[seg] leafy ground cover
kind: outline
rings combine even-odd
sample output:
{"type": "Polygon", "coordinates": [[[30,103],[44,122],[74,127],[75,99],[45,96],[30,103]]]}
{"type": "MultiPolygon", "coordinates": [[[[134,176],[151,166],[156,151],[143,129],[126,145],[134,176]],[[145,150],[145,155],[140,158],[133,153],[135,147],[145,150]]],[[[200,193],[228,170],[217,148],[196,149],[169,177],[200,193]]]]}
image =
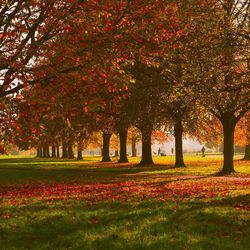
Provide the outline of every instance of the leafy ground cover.
{"type": "Polygon", "coordinates": [[[44,160],[32,158],[0,158],[0,249],[152,249],[249,249],[250,241],[250,162],[236,159],[235,163],[237,173],[224,177],[215,175],[221,168],[221,156],[211,156],[203,158],[199,156],[187,156],[186,160],[188,167],[184,169],[173,168],[173,157],[155,157],[156,166],[140,167],[136,166],[137,159],[129,159],[133,162],[128,164],[106,163],[98,163],[99,157],[86,157],[84,161],[60,160],[44,160]]]}

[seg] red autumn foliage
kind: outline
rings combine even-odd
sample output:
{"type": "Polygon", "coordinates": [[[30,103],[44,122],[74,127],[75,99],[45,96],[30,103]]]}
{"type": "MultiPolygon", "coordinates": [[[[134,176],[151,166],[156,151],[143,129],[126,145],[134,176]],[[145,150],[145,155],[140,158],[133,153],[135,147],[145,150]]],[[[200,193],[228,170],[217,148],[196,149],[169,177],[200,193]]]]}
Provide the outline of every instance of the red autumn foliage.
{"type": "MultiPolygon", "coordinates": [[[[221,197],[227,197],[235,190],[247,190],[250,186],[250,178],[222,177],[215,177],[211,178],[196,176],[176,176],[174,177],[168,176],[168,178],[159,178],[154,181],[135,181],[104,183],[80,183],[76,182],[66,183],[58,183],[50,184],[44,183],[25,185],[2,186],[0,189],[0,197],[2,197],[2,204],[6,204],[13,206],[24,204],[30,199],[37,198],[35,199],[47,201],[62,200],[66,201],[72,199],[81,200],[91,204],[101,202],[106,202],[115,201],[119,202],[138,201],[152,199],[163,201],[168,200],[191,200],[195,198],[201,199],[205,199],[221,197]]],[[[243,204],[238,204],[234,206],[238,209],[242,209],[249,210],[249,205],[243,204]]]]}
{"type": "Polygon", "coordinates": [[[0,145],[0,154],[5,154],[6,152],[3,146],[4,145],[0,145]]]}

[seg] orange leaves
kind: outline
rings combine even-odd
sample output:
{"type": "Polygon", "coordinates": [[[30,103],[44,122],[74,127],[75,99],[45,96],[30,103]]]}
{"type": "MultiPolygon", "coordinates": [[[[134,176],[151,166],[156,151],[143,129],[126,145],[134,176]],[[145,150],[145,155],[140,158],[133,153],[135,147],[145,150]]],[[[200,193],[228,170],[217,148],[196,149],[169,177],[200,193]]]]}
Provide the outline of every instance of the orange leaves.
{"type": "Polygon", "coordinates": [[[101,78],[102,77],[107,78],[107,74],[102,71],[100,73],[101,78]]]}
{"type": "Polygon", "coordinates": [[[20,95],[16,95],[15,99],[18,100],[22,100],[23,98],[24,97],[20,95]]]}
{"type": "Polygon", "coordinates": [[[112,24],[110,20],[108,20],[105,26],[105,30],[108,32],[110,32],[112,29],[112,24]]]}
{"type": "MultiPolygon", "coordinates": [[[[207,199],[219,197],[225,197],[236,190],[248,190],[250,187],[250,178],[222,177],[205,177],[207,178],[196,176],[167,176],[165,179],[161,178],[145,181],[132,181],[122,182],[100,183],[64,183],[46,184],[44,183],[32,185],[21,185],[1,187],[0,194],[4,201],[14,206],[34,198],[41,200],[59,200],[78,199],[91,203],[115,201],[121,202],[134,201],[149,199],[156,199],[162,201],[169,200],[192,199],[196,198],[201,199],[205,198],[207,199]]],[[[241,209],[241,204],[237,208],[241,209]]],[[[246,209],[247,205],[243,207],[246,209]]]]}
{"type": "Polygon", "coordinates": [[[171,139],[169,135],[164,131],[159,130],[155,130],[152,135],[153,139],[154,140],[158,141],[161,144],[163,144],[171,139]]]}
{"type": "Polygon", "coordinates": [[[6,152],[3,145],[0,144],[0,154],[5,154],[6,152]]]}
{"type": "Polygon", "coordinates": [[[250,141],[249,130],[250,132],[250,112],[248,112],[238,123],[236,127],[235,134],[235,141],[237,145],[241,145],[242,146],[247,145],[250,141]]]}
{"type": "Polygon", "coordinates": [[[206,117],[198,124],[198,128],[194,133],[197,139],[201,142],[209,142],[216,145],[220,144],[222,141],[223,130],[222,126],[217,118],[216,118],[212,116],[210,117],[206,117]]]}
{"type": "Polygon", "coordinates": [[[0,40],[1,40],[5,41],[9,36],[9,34],[7,33],[0,33],[0,40]]]}

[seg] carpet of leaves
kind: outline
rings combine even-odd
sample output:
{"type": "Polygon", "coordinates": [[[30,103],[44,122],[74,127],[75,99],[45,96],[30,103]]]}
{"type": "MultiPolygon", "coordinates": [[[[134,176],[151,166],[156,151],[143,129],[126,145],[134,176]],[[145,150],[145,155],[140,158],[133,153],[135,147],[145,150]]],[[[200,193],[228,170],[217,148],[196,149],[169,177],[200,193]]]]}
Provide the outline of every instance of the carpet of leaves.
{"type": "MultiPolygon", "coordinates": [[[[240,192],[243,194],[250,194],[250,178],[222,177],[183,176],[166,176],[164,177],[158,177],[153,180],[139,180],[105,183],[81,183],[77,182],[57,183],[50,184],[46,183],[27,184],[17,185],[0,186],[0,207],[8,205],[12,206],[16,206],[28,203],[31,199],[51,201],[60,200],[66,200],[73,199],[82,200],[88,203],[93,203],[115,201],[124,202],[135,201],[139,201],[147,199],[155,199],[163,201],[168,200],[177,200],[204,199],[230,196],[234,192],[240,192]]],[[[243,209],[250,210],[250,204],[244,204],[243,209]]],[[[241,205],[239,204],[238,208],[241,209],[241,205]]]]}

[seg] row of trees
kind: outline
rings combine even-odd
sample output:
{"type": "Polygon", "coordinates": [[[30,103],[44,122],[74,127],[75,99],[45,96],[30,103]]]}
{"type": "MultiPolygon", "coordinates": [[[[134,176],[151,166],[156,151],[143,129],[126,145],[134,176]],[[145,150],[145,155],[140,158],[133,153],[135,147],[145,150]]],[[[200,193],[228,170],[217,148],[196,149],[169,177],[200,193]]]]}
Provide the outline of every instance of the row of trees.
{"type": "MultiPolygon", "coordinates": [[[[20,67],[16,64],[16,70],[12,68],[14,87],[3,82],[3,97],[19,89],[28,86],[21,92],[14,96],[14,122],[11,129],[15,134],[16,141],[28,141],[30,146],[38,146],[46,143],[70,147],[76,141],[80,151],[82,143],[95,131],[103,131],[103,161],[109,160],[108,143],[112,132],[118,132],[120,140],[120,162],[127,161],[126,152],[126,141],[127,129],[132,125],[139,129],[142,135],[142,157],[141,164],[152,164],[151,137],[153,131],[165,129],[173,133],[176,141],[176,167],[185,166],[182,151],[183,132],[190,136],[195,136],[202,140],[208,140],[216,132],[223,128],[224,140],[224,163],[222,173],[234,172],[233,163],[235,128],[240,120],[243,127],[246,144],[249,144],[249,119],[247,113],[250,109],[249,58],[249,1],[219,0],[206,1],[200,0],[176,1],[164,0],[140,1],[136,0],[118,1],[62,1],[28,1],[17,9],[17,3],[3,5],[0,11],[8,17],[13,8],[14,17],[18,12],[22,25],[21,33],[26,34],[34,24],[35,33],[27,36],[27,44],[21,39],[11,39],[24,46],[21,50],[26,55],[25,48],[30,48],[33,41],[37,45],[32,47],[33,54],[20,67]],[[37,14],[31,14],[35,10],[45,18],[35,26],[37,14]],[[57,18],[49,18],[41,11],[43,7],[49,8],[48,13],[57,18]],[[46,26],[53,34],[46,39],[41,37],[46,33],[46,26]],[[61,24],[57,29],[50,27],[54,21],[61,24]],[[213,131],[209,126],[215,126],[213,131]],[[29,2],[34,4],[27,7],[29,2]]],[[[6,41],[12,35],[1,36],[6,58],[11,54],[7,52],[11,42],[6,41]]],[[[10,22],[11,26],[10,30],[21,29],[16,23],[10,22]]],[[[7,82],[6,70],[2,69],[2,78],[7,82]]],[[[7,59],[13,62],[22,60],[15,57],[7,59]]],[[[10,33],[7,28],[2,27],[2,32],[10,33]]]]}

